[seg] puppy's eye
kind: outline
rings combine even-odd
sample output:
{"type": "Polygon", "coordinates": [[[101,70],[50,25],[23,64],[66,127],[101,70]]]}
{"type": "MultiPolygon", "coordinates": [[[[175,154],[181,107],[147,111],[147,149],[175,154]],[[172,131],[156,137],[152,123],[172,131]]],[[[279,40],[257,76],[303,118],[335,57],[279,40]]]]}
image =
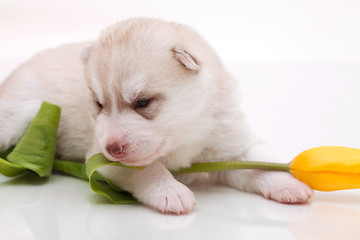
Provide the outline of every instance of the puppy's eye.
{"type": "Polygon", "coordinates": [[[96,101],[96,105],[99,109],[103,109],[103,105],[98,101],[96,101]]]}
{"type": "Polygon", "coordinates": [[[140,99],[142,100],[138,100],[136,106],[138,108],[143,108],[147,106],[150,102],[150,99],[140,99]]]}

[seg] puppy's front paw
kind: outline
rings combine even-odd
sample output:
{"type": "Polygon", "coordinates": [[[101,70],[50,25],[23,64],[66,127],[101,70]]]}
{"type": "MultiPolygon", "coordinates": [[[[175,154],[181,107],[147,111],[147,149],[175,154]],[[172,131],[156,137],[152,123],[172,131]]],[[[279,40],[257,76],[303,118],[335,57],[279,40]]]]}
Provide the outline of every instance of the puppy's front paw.
{"type": "Polygon", "coordinates": [[[165,183],[161,186],[155,186],[150,191],[150,189],[139,196],[139,200],[152,207],[163,213],[180,214],[189,213],[192,209],[195,204],[196,204],[193,192],[183,184],[175,180],[170,182],[165,183]]]}
{"type": "Polygon", "coordinates": [[[311,197],[314,191],[307,185],[294,178],[294,177],[287,173],[273,172],[264,173],[263,179],[264,181],[260,189],[261,192],[267,199],[271,199],[281,203],[292,204],[299,204],[307,202],[311,197]]]}

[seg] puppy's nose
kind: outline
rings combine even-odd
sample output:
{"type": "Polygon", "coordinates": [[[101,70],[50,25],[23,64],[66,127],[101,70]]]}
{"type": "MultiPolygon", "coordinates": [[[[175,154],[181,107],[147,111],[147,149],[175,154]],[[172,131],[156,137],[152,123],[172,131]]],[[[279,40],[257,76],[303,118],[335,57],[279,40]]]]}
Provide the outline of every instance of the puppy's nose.
{"type": "Polygon", "coordinates": [[[116,143],[111,143],[106,146],[106,151],[112,156],[116,158],[120,158],[123,157],[124,153],[124,148],[125,146],[115,142],[116,143]]]}

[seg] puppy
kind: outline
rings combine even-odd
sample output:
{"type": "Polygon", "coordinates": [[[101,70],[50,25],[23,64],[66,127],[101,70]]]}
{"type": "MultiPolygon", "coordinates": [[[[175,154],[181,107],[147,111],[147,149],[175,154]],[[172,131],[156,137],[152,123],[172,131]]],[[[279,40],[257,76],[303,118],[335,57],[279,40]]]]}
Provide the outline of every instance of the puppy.
{"type": "MultiPolygon", "coordinates": [[[[101,151],[110,160],[134,166],[144,166],[143,170],[137,170],[115,167],[103,167],[99,172],[118,186],[130,192],[141,202],[162,212],[171,213],[187,213],[194,207],[195,201],[193,193],[186,185],[197,179],[199,174],[185,174],[174,177],[169,171],[187,167],[196,162],[245,160],[254,161],[276,162],[277,158],[267,149],[265,145],[249,128],[241,110],[237,82],[226,70],[216,54],[206,41],[190,28],[182,25],[154,19],[137,18],[117,23],[105,29],[96,41],[65,45],[39,53],[12,73],[0,87],[0,151],[16,144],[37,112],[42,101],[48,101],[61,106],[63,110],[58,132],[57,153],[63,159],[81,160],[101,151]]],[[[311,197],[312,191],[308,186],[297,180],[287,173],[255,170],[220,171],[208,175],[215,180],[241,190],[260,194],[270,199],[283,203],[304,203],[311,197]]]]}

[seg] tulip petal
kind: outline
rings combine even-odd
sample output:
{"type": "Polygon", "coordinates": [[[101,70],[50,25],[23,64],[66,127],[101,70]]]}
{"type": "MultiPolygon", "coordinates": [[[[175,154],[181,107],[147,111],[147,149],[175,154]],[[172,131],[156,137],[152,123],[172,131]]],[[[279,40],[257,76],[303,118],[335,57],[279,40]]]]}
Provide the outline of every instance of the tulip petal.
{"type": "Polygon", "coordinates": [[[291,174],[299,180],[305,183],[310,187],[315,190],[322,191],[333,191],[349,189],[355,189],[360,188],[360,174],[351,173],[333,172],[307,172],[294,170],[290,170],[291,174]]]}
{"type": "Polygon", "coordinates": [[[325,191],[330,191],[360,188],[360,149],[341,147],[327,146],[309,149],[301,153],[289,164],[290,170],[294,177],[307,184],[314,190],[325,191]]]}
{"type": "Polygon", "coordinates": [[[356,173],[360,173],[360,149],[342,147],[330,146],[324,146],[310,149],[303,152],[298,155],[290,164],[290,169],[298,171],[311,172],[331,172],[356,173]]]}

